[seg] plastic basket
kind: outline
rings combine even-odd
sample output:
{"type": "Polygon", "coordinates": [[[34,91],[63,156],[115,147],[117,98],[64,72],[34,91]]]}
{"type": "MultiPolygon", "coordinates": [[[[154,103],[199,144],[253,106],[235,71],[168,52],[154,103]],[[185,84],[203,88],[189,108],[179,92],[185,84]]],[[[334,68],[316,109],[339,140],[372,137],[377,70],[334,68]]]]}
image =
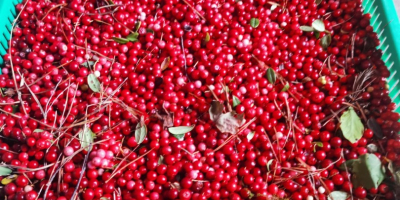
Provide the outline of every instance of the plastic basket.
{"type": "MultiPolygon", "coordinates": [[[[8,42],[10,38],[10,33],[12,29],[12,24],[17,14],[15,8],[15,6],[19,3],[23,1],[21,0],[0,0],[0,56],[0,67],[3,63],[3,59],[2,57],[5,53],[6,55],[6,51],[8,48],[8,42]]],[[[0,69],[0,73],[1,75],[1,71],[0,69]]]]}
{"type": "Polygon", "coordinates": [[[382,59],[386,64],[391,74],[387,81],[389,86],[389,94],[393,101],[397,105],[396,110],[397,113],[400,113],[400,83],[399,85],[400,79],[400,25],[398,16],[395,9],[395,6],[392,0],[363,0],[364,13],[370,13],[372,17],[371,19],[371,23],[381,42],[378,48],[382,50],[383,54],[382,59]]]}

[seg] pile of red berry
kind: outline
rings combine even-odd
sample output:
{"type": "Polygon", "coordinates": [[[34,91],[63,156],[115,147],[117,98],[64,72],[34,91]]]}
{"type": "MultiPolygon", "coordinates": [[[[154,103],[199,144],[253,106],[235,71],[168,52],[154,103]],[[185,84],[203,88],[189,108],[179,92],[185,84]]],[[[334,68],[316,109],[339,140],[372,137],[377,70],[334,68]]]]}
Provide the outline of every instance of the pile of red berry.
{"type": "Polygon", "coordinates": [[[25,0],[16,7],[19,14],[13,27],[10,44],[0,78],[0,198],[10,200],[72,200],[219,199],[287,199],[298,200],[393,199],[400,198],[400,138],[397,134],[400,130],[400,115],[394,112],[396,105],[391,101],[386,81],[390,74],[381,58],[382,51],[376,49],[380,42],[370,23],[371,15],[362,13],[361,0],[108,0],[25,0]]]}

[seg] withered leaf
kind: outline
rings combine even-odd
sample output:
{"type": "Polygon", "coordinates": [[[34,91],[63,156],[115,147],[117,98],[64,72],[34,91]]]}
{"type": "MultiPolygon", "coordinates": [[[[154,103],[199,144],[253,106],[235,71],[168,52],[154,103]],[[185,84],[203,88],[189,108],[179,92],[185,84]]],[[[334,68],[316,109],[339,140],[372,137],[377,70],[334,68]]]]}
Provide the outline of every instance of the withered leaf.
{"type": "Polygon", "coordinates": [[[181,189],[181,187],[179,182],[172,182],[174,183],[170,183],[171,188],[177,189],[179,192],[181,189]]]}
{"type": "Polygon", "coordinates": [[[161,154],[158,160],[158,165],[160,165],[164,163],[164,158],[161,154]]]}
{"type": "Polygon", "coordinates": [[[210,112],[210,116],[211,120],[214,120],[213,117],[218,115],[222,114],[224,107],[224,105],[218,101],[213,101],[212,100],[211,105],[209,112],[210,112]]]}
{"type": "MultiPolygon", "coordinates": [[[[387,169],[388,167],[388,169],[392,175],[394,180],[394,183],[398,186],[400,186],[400,170],[398,170],[396,171],[392,161],[389,161],[388,164],[387,169]]],[[[400,188],[399,189],[400,191],[400,188]]]]}
{"type": "Polygon", "coordinates": [[[170,63],[170,57],[166,57],[162,63],[161,64],[161,71],[163,71],[167,69],[170,63]]]}
{"type": "Polygon", "coordinates": [[[10,88],[7,88],[5,92],[4,93],[5,95],[9,97],[13,97],[16,93],[14,89],[10,88]]]}
{"type": "Polygon", "coordinates": [[[210,35],[207,31],[204,41],[206,44],[210,39],[210,35]]]}
{"type": "Polygon", "coordinates": [[[372,143],[371,143],[366,146],[366,147],[369,153],[376,153],[378,150],[378,148],[376,144],[372,143]]]}
{"type": "Polygon", "coordinates": [[[382,139],[383,137],[383,133],[381,128],[377,121],[373,118],[372,117],[367,120],[367,124],[368,128],[372,130],[374,134],[377,138],[382,139]]]}
{"type": "Polygon", "coordinates": [[[2,185],[6,185],[14,181],[18,178],[18,175],[12,174],[14,175],[11,175],[2,179],[1,182],[2,185]]]}
{"type": "Polygon", "coordinates": [[[155,83],[154,81],[155,85],[154,88],[158,88],[163,82],[163,78],[161,77],[156,77],[155,79],[155,83]]]}
{"type": "Polygon", "coordinates": [[[313,80],[309,77],[306,77],[302,79],[302,83],[305,83],[311,81],[313,80]]]}
{"type": "Polygon", "coordinates": [[[371,37],[368,36],[364,38],[364,47],[363,52],[366,52],[370,50],[375,48],[376,45],[374,39],[371,37]]]}
{"type": "Polygon", "coordinates": [[[163,122],[163,129],[171,127],[173,127],[173,123],[174,119],[172,115],[171,117],[171,114],[166,114],[168,115],[156,113],[155,116],[157,118],[163,122]]]}
{"type": "Polygon", "coordinates": [[[222,132],[227,132],[232,134],[236,134],[238,132],[238,128],[244,124],[245,122],[244,116],[241,114],[239,115],[234,112],[223,113],[224,107],[224,106],[221,102],[217,101],[213,101],[209,110],[210,118],[212,120],[213,120],[217,128],[222,132]]]}

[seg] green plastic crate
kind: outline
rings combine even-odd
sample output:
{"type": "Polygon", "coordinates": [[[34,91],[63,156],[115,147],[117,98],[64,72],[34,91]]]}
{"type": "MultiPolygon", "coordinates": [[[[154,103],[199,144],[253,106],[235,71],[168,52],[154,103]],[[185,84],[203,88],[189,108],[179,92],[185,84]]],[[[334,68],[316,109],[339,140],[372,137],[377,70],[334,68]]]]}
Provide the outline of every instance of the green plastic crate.
{"type": "Polygon", "coordinates": [[[391,74],[387,81],[389,86],[389,94],[393,101],[397,105],[396,112],[400,113],[400,83],[399,85],[400,79],[400,25],[398,16],[396,11],[395,6],[392,0],[363,0],[364,13],[370,13],[372,17],[371,19],[371,23],[381,42],[380,46],[378,48],[382,50],[383,54],[382,59],[386,64],[391,74]]]}
{"type": "MultiPolygon", "coordinates": [[[[10,33],[12,29],[12,23],[15,18],[17,14],[15,8],[15,6],[19,3],[23,1],[21,0],[0,0],[0,16],[1,14],[0,21],[0,65],[4,64],[3,63],[3,59],[2,57],[5,53],[6,55],[6,51],[8,48],[8,42],[10,38],[10,33]]],[[[1,75],[1,71],[0,69],[0,73],[1,75]]]]}

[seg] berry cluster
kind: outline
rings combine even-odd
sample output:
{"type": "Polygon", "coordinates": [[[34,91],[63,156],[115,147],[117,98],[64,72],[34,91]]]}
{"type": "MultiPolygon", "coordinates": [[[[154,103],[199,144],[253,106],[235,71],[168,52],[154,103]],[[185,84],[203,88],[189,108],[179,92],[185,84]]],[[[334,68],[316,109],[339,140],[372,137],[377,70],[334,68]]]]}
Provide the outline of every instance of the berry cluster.
{"type": "Polygon", "coordinates": [[[10,200],[63,200],[72,199],[95,200],[218,199],[283,199],[302,200],[399,198],[400,160],[399,114],[395,112],[396,106],[390,99],[386,80],[390,74],[382,59],[382,51],[376,48],[380,42],[370,23],[371,16],[363,13],[360,0],[147,0],[25,0],[15,7],[19,14],[14,25],[0,80],[0,196],[10,200]]]}

